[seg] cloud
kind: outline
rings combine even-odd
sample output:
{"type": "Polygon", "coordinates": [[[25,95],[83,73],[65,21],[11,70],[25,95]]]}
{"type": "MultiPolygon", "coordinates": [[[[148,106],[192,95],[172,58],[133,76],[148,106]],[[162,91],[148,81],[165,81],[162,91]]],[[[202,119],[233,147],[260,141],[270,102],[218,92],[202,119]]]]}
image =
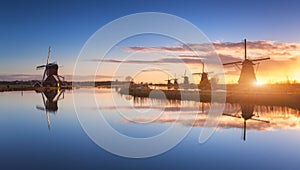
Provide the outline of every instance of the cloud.
{"type": "MultiPolygon", "coordinates": [[[[41,80],[42,78],[42,74],[39,75],[35,74],[0,74],[0,81],[13,81],[17,80],[21,81],[36,80],[41,80]]],[[[81,81],[88,81],[93,80],[95,79],[95,75],[76,75],[76,80],[81,81]]],[[[121,78],[120,76],[102,75],[96,75],[96,80],[103,79],[108,79],[121,78]]],[[[62,75],[65,79],[67,81],[72,81],[73,77],[73,75],[69,74],[65,74],[67,75],[62,75]]]]}
{"type": "Polygon", "coordinates": [[[40,80],[42,77],[42,75],[30,74],[0,74],[0,80],[3,81],[9,81],[20,80],[20,81],[22,80],[26,81],[24,80],[40,80]]]}
{"type": "Polygon", "coordinates": [[[122,63],[137,64],[162,64],[161,61],[157,60],[151,60],[153,61],[149,60],[126,60],[110,59],[89,59],[91,60],[86,60],[84,61],[99,62],[114,63],[122,63]]]}
{"type": "MultiPolygon", "coordinates": [[[[218,56],[222,57],[243,58],[244,48],[244,42],[218,42],[210,44],[189,44],[180,46],[168,47],[121,47],[127,52],[141,52],[145,53],[158,52],[169,52],[167,53],[173,52],[174,54],[179,53],[177,56],[187,58],[195,58],[200,57],[190,53],[195,52],[190,49],[192,49],[200,53],[202,53],[201,58],[202,56],[206,57],[210,55],[207,54],[215,51],[220,55],[218,56]]],[[[248,53],[250,56],[255,58],[260,57],[270,57],[275,60],[281,57],[288,58],[298,56],[300,56],[300,44],[294,43],[279,43],[275,41],[265,40],[258,41],[247,41],[247,47],[248,53]],[[253,57],[252,54],[256,54],[253,57]]]]}
{"type": "Polygon", "coordinates": [[[156,72],[168,71],[168,69],[164,69],[164,70],[156,68],[153,68],[149,69],[145,69],[140,71],[143,72],[155,72],[158,71],[156,72]]]}
{"type": "Polygon", "coordinates": [[[192,64],[197,64],[202,63],[202,60],[199,58],[187,58],[170,57],[166,58],[162,58],[157,60],[127,60],[109,59],[94,59],[86,60],[84,61],[98,62],[115,63],[121,63],[138,64],[152,64],[156,65],[169,64],[179,63],[192,64]]]}
{"type": "MultiPolygon", "coordinates": [[[[188,64],[201,63],[201,61],[205,62],[205,60],[212,58],[218,54],[222,62],[230,62],[240,60],[244,58],[244,42],[218,42],[210,44],[190,44],[178,46],[170,47],[172,46],[164,47],[150,47],[140,46],[142,47],[135,46],[131,47],[129,46],[121,48],[126,52],[145,53],[159,52],[166,53],[169,55],[177,56],[184,59],[170,58],[165,58],[151,61],[147,60],[120,60],[110,59],[102,60],[92,59],[88,61],[103,62],[120,63],[145,64],[154,64],[171,63],[184,62],[188,64]],[[195,50],[199,55],[195,55],[195,50]]],[[[295,57],[300,58],[300,44],[294,43],[279,43],[274,41],[264,40],[259,41],[247,41],[247,52],[249,57],[252,58],[270,57],[273,60],[288,60],[295,57]]]]}
{"type": "MultiPolygon", "coordinates": [[[[150,65],[148,64],[159,65],[178,64],[182,63],[192,65],[199,65],[202,63],[208,64],[207,68],[213,68],[212,65],[216,63],[220,63],[219,58],[222,63],[226,63],[240,61],[244,60],[244,42],[215,42],[211,44],[191,44],[171,46],[150,47],[144,46],[126,46],[120,47],[127,53],[143,53],[148,55],[146,59],[132,60],[104,59],[106,60],[91,59],[86,61],[98,62],[117,63],[140,64],[150,65]],[[153,53],[157,54],[158,51],[161,57],[152,60],[148,57],[153,53]]],[[[300,77],[298,74],[300,70],[298,66],[300,63],[300,43],[285,43],[267,40],[262,40],[258,41],[247,41],[247,57],[250,59],[266,58],[268,57],[272,59],[265,61],[255,62],[255,70],[259,69],[259,73],[257,71],[258,79],[268,82],[276,82],[285,80],[288,75],[291,79],[300,81],[300,77]]],[[[237,82],[236,77],[240,71],[233,68],[235,66],[226,66],[224,68],[228,79],[225,80],[228,82],[237,82]]]]}
{"type": "Polygon", "coordinates": [[[190,46],[183,46],[167,47],[154,47],[136,46],[130,47],[132,46],[124,46],[122,47],[121,47],[124,51],[129,52],[140,52],[144,53],[157,52],[177,52],[186,51],[190,51],[192,50],[188,47],[190,46]]]}

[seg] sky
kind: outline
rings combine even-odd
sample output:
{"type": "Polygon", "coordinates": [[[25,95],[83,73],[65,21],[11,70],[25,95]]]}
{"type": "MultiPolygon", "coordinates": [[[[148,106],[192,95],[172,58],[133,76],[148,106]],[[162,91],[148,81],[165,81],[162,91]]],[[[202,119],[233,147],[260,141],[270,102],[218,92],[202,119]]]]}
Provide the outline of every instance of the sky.
{"type": "MultiPolygon", "coordinates": [[[[102,1],[29,1],[0,1],[0,57],[1,61],[0,68],[0,80],[29,79],[40,79],[42,71],[36,71],[35,67],[46,62],[48,46],[52,46],[51,61],[57,61],[61,66],[59,72],[70,80],[72,76],[75,62],[87,40],[99,29],[105,25],[121,17],[131,14],[143,12],[162,12],[178,16],[197,26],[213,44],[222,61],[235,61],[243,58],[242,39],[247,38],[249,45],[249,56],[254,58],[265,57],[272,57],[269,61],[260,62],[257,77],[260,81],[269,82],[283,81],[287,79],[300,81],[298,65],[300,64],[300,21],[299,1],[188,1],[181,1],[177,0],[171,1],[116,1],[112,0],[102,1]]],[[[120,43],[118,47],[111,51],[111,55],[105,63],[113,64],[118,62],[120,56],[135,53],[134,57],[127,60],[149,60],[149,56],[155,53],[156,56],[162,55],[154,60],[162,61],[174,54],[178,58],[183,55],[191,55],[182,48],[180,52],[172,50],[164,51],[165,47],[174,48],[183,46],[177,41],[163,37],[147,36],[132,38],[120,43]],[[144,51],[136,50],[131,47],[145,47],[144,51]]],[[[117,78],[121,80],[127,75],[117,74],[112,76],[112,70],[107,69],[104,71],[98,74],[100,80],[117,78]]],[[[225,68],[227,82],[237,82],[238,68],[225,68]]],[[[189,73],[202,69],[194,63],[190,62],[185,69],[190,69],[189,73]]],[[[132,65],[124,66],[125,71],[131,69],[133,65],[139,68],[145,68],[145,65],[132,62],[132,65]]],[[[169,68],[169,74],[180,76],[184,74],[183,68],[176,72],[169,68]]],[[[98,58],[91,56],[90,60],[80,62],[99,63],[98,58]]],[[[85,75],[83,70],[82,80],[92,79],[91,75],[85,75]]],[[[162,75],[158,82],[163,82],[167,75],[162,75]]],[[[175,67],[174,61],[168,59],[168,63],[175,67]]],[[[146,72],[158,66],[154,64],[146,72]]]]}

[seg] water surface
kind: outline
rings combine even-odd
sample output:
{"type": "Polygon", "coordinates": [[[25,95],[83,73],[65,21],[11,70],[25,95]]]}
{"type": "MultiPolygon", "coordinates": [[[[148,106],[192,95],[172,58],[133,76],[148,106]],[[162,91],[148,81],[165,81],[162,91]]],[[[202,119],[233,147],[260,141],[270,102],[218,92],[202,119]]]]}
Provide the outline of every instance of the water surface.
{"type": "Polygon", "coordinates": [[[131,159],[113,155],[95,144],[88,136],[82,128],[77,118],[73,102],[72,91],[65,91],[56,103],[48,103],[47,96],[33,91],[19,92],[6,92],[0,93],[1,108],[0,113],[0,165],[1,169],[112,169],[116,168],[129,169],[212,169],[299,169],[298,156],[300,152],[300,127],[299,110],[284,106],[246,106],[238,104],[227,104],[224,111],[226,115],[222,116],[217,130],[205,144],[199,144],[198,139],[209,109],[210,103],[205,103],[174,101],[168,101],[137,98],[121,95],[111,89],[75,89],[75,93],[80,96],[84,107],[80,108],[87,115],[101,111],[113,128],[123,134],[138,138],[154,136],[166,130],[171,126],[178,114],[184,114],[183,118],[176,121],[179,128],[192,128],[191,132],[177,146],[165,153],[154,157],[139,159],[131,159]],[[243,111],[253,109],[252,117],[246,120],[246,133],[244,141],[244,124],[243,111]],[[96,92],[95,98],[99,104],[96,106],[84,101],[87,95],[96,92]],[[196,115],[198,118],[194,121],[190,118],[196,115]],[[193,111],[195,107],[199,107],[199,111],[193,111]],[[117,108],[114,103],[118,103],[117,108]]]}

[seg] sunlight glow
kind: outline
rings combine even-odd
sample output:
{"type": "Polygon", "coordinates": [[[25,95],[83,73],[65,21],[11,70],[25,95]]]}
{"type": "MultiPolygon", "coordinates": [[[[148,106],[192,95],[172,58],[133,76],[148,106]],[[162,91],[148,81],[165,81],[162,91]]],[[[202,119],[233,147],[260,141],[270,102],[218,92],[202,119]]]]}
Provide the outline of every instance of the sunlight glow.
{"type": "Polygon", "coordinates": [[[266,82],[258,81],[257,80],[256,85],[259,86],[266,84],[264,83],[266,82]]]}

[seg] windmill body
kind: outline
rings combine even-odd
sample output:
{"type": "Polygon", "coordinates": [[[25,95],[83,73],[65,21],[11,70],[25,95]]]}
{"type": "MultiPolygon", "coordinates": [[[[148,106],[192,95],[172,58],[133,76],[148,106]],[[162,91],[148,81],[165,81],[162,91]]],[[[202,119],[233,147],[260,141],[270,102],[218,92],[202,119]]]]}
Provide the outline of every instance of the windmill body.
{"type": "Polygon", "coordinates": [[[202,63],[202,72],[198,73],[193,73],[193,75],[200,75],[201,77],[199,84],[198,83],[198,88],[202,90],[206,90],[211,89],[211,85],[210,81],[208,77],[208,72],[205,72],[204,65],[204,63],[202,63]]]}
{"type": "Polygon", "coordinates": [[[257,79],[256,81],[256,76],[254,70],[254,65],[252,61],[247,59],[243,61],[242,66],[241,72],[240,75],[238,82],[240,84],[246,85],[248,84],[252,84],[256,83],[257,79]]]}
{"type": "Polygon", "coordinates": [[[206,87],[210,86],[210,82],[208,78],[208,73],[204,72],[202,72],[201,77],[201,79],[199,85],[202,89],[202,87],[206,87]]]}
{"type": "Polygon", "coordinates": [[[189,85],[189,77],[187,76],[183,76],[184,79],[183,84],[185,85],[189,85]]]}
{"type": "Polygon", "coordinates": [[[170,89],[174,86],[173,85],[171,82],[171,78],[170,80],[168,76],[168,79],[164,81],[167,81],[167,88],[170,89]]]}
{"type": "Polygon", "coordinates": [[[174,89],[177,89],[175,90],[179,89],[178,79],[174,78],[175,79],[170,79],[174,81],[173,85],[174,89]]]}

